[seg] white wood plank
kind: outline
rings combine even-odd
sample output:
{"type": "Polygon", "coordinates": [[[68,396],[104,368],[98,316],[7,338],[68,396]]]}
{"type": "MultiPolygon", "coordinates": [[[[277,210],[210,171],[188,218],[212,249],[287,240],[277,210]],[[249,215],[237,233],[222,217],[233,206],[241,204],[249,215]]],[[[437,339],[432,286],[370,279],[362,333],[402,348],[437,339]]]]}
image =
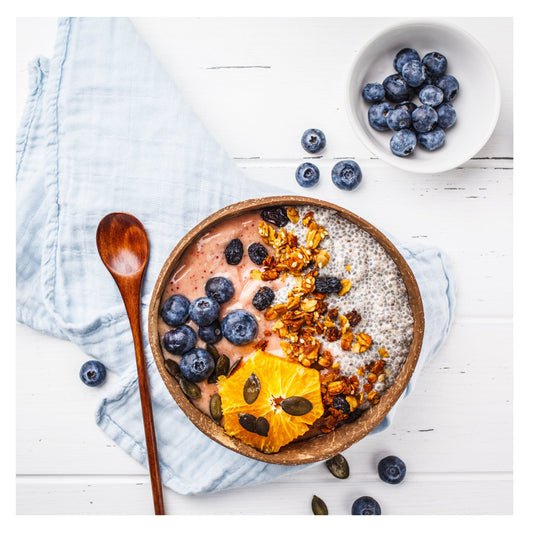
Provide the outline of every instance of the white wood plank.
{"type": "MultiPolygon", "coordinates": [[[[510,324],[459,323],[454,325],[449,339],[439,354],[422,372],[413,393],[399,407],[393,425],[387,431],[367,437],[345,452],[357,471],[367,473],[373,471],[377,457],[382,454],[394,454],[404,458],[415,472],[512,471],[512,328],[510,324]]],[[[38,334],[23,326],[18,326],[17,411],[17,474],[141,474],[145,470],[119,448],[95,425],[92,413],[98,402],[113,387],[114,375],[101,388],[93,389],[84,386],[76,375],[84,359],[77,348],[69,343],[38,334]]]]}
{"type": "MultiPolygon", "coordinates": [[[[461,515],[468,514],[507,515],[512,513],[512,478],[507,474],[477,475],[409,474],[401,485],[393,486],[381,482],[376,475],[364,475],[354,472],[347,480],[334,479],[330,473],[328,480],[320,484],[287,480],[207,495],[195,496],[182,496],[168,490],[164,491],[165,510],[168,515],[312,515],[310,503],[314,493],[325,501],[330,515],[350,515],[353,501],[363,495],[373,496],[380,504],[383,515],[461,515]]],[[[153,514],[150,483],[147,476],[103,477],[70,477],[57,479],[37,476],[22,476],[17,479],[17,515],[81,514],[94,515],[153,514]]]]}

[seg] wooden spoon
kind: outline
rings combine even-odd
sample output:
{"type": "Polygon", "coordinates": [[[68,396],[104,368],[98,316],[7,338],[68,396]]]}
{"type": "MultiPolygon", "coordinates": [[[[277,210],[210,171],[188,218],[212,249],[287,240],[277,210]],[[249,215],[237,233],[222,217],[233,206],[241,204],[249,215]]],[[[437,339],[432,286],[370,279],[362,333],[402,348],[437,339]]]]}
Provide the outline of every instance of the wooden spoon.
{"type": "Polygon", "coordinates": [[[145,435],[154,504],[155,515],[165,515],[154,425],[151,403],[151,398],[142,337],[140,306],[141,287],[149,255],[149,241],[143,225],[134,216],[124,213],[111,213],[104,217],[99,224],[96,235],[97,247],[102,261],[113,277],[118,287],[125,305],[131,328],[134,342],[140,394],[145,435]]]}

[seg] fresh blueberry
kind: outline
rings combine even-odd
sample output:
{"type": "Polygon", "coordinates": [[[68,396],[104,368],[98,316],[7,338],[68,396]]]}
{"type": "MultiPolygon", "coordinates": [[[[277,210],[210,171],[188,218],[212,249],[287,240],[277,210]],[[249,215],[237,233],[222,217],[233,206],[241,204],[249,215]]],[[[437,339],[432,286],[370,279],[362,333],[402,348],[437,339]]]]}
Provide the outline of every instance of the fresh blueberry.
{"type": "Polygon", "coordinates": [[[396,131],[402,129],[411,127],[411,117],[410,113],[406,110],[402,108],[398,108],[390,111],[387,116],[387,122],[389,129],[396,131]]]}
{"type": "Polygon", "coordinates": [[[443,92],[440,88],[433,85],[426,85],[420,90],[418,95],[420,100],[422,104],[428,105],[432,107],[436,107],[440,105],[443,101],[444,96],[443,92]]]}
{"type": "Polygon", "coordinates": [[[416,133],[409,129],[402,129],[393,134],[390,140],[390,146],[392,153],[398,156],[403,157],[407,156],[413,152],[416,146],[417,142],[417,138],[416,133]]]}
{"type": "Polygon", "coordinates": [[[244,251],[242,242],[237,238],[230,240],[225,249],[225,254],[226,262],[230,265],[237,265],[241,260],[243,256],[244,251]]]}
{"type": "Polygon", "coordinates": [[[391,103],[387,102],[382,102],[380,103],[371,105],[368,110],[368,117],[369,123],[371,127],[378,131],[388,131],[387,118],[388,113],[395,107],[391,103]]]}
{"type": "Polygon", "coordinates": [[[168,331],[163,337],[163,347],[169,352],[175,355],[182,355],[193,348],[196,344],[197,337],[195,331],[187,325],[181,325],[176,328],[168,331]]]}
{"type": "Polygon", "coordinates": [[[362,179],[362,173],[360,167],[356,162],[349,160],[337,162],[332,170],[332,174],[331,174],[333,183],[340,189],[350,191],[356,188],[360,183],[362,179]]]}
{"type": "Polygon", "coordinates": [[[315,280],[315,288],[316,292],[325,294],[330,293],[338,293],[342,288],[341,282],[338,278],[331,276],[318,276],[315,280]]]}
{"type": "Polygon", "coordinates": [[[413,112],[411,116],[412,121],[412,125],[415,130],[420,133],[428,132],[435,128],[437,124],[438,116],[436,110],[430,106],[426,105],[421,105],[415,110],[413,112]]]}
{"type": "Polygon", "coordinates": [[[205,326],[214,322],[218,317],[220,310],[220,305],[214,298],[206,297],[200,297],[191,302],[189,309],[189,313],[191,320],[199,326],[205,326]]]}
{"type": "Polygon", "coordinates": [[[176,326],[186,323],[189,316],[189,308],[190,302],[184,295],[172,295],[165,303],[161,309],[160,316],[167,325],[176,326]]]}
{"type": "Polygon", "coordinates": [[[363,496],[354,501],[351,512],[352,515],[381,515],[381,509],[379,503],[373,498],[369,496],[363,496]]]}
{"type": "Polygon", "coordinates": [[[381,459],[378,465],[378,473],[381,480],[390,484],[399,484],[404,478],[406,474],[406,465],[401,459],[395,456],[388,456],[382,459],[381,459]]]}
{"type": "Polygon", "coordinates": [[[432,78],[436,78],[442,76],[445,72],[447,68],[447,60],[445,56],[438,52],[430,52],[423,57],[422,62],[426,67],[428,73],[432,78]]]}
{"type": "Polygon", "coordinates": [[[429,151],[433,151],[441,147],[445,142],[445,131],[441,128],[437,128],[433,130],[425,133],[418,133],[418,144],[422,147],[429,151]]]}
{"type": "Polygon", "coordinates": [[[225,316],[222,322],[222,331],[225,338],[234,345],[240,346],[250,343],[255,337],[258,330],[258,326],[256,320],[249,312],[242,310],[235,310],[225,316]]]}
{"type": "Polygon", "coordinates": [[[189,381],[197,383],[203,381],[209,377],[214,370],[215,364],[213,359],[209,352],[201,348],[193,348],[182,357],[180,363],[180,370],[184,377],[189,381]]]}
{"type": "Polygon", "coordinates": [[[396,55],[393,61],[394,68],[397,72],[401,74],[403,67],[405,63],[411,60],[420,60],[420,56],[416,50],[412,48],[407,47],[400,50],[396,55]]]}
{"type": "Polygon", "coordinates": [[[305,162],[298,167],[295,174],[297,183],[301,186],[308,188],[314,186],[319,180],[319,170],[317,166],[309,162],[305,162]]]}
{"type": "Polygon", "coordinates": [[[413,89],[409,86],[401,75],[396,73],[385,78],[382,84],[385,90],[386,97],[390,102],[399,103],[412,98],[414,92],[413,89]]]}
{"type": "Polygon", "coordinates": [[[403,66],[401,75],[409,86],[414,88],[418,87],[422,85],[427,81],[428,77],[427,71],[425,66],[418,60],[414,59],[409,61],[407,61],[403,66]]]}
{"type": "Polygon", "coordinates": [[[212,324],[205,326],[200,326],[198,329],[198,337],[205,342],[209,344],[215,344],[222,339],[222,334],[221,325],[219,320],[215,320],[212,324]]]}
{"type": "Polygon", "coordinates": [[[253,243],[249,245],[247,252],[249,256],[253,263],[258,265],[262,265],[264,260],[268,257],[268,252],[266,248],[262,244],[258,243],[253,243]]]}
{"type": "Polygon", "coordinates": [[[223,277],[217,277],[209,278],[205,285],[205,291],[207,296],[215,300],[220,304],[226,302],[230,300],[234,294],[234,288],[233,284],[230,279],[223,277]]]}
{"type": "Polygon", "coordinates": [[[374,103],[378,103],[383,101],[385,97],[385,91],[382,84],[378,83],[368,83],[363,87],[362,95],[365,101],[372,104],[374,103]]]}
{"type": "Polygon", "coordinates": [[[438,120],[438,124],[441,128],[445,129],[449,128],[455,124],[456,120],[456,112],[452,104],[444,103],[437,108],[438,120]]]}
{"type": "Polygon", "coordinates": [[[412,112],[417,108],[416,104],[410,101],[406,101],[398,104],[393,108],[396,109],[404,109],[410,113],[408,114],[412,114],[412,112]]]}
{"type": "Polygon", "coordinates": [[[79,374],[80,378],[84,384],[88,386],[93,387],[97,386],[104,382],[107,373],[105,366],[101,362],[94,360],[89,360],[82,365],[79,374]]]}
{"type": "Polygon", "coordinates": [[[257,291],[253,298],[252,303],[257,310],[262,311],[268,307],[272,302],[275,296],[273,290],[266,286],[263,286],[257,291]]]}
{"type": "Polygon", "coordinates": [[[301,143],[302,147],[309,153],[316,153],[324,149],[326,145],[326,139],[324,134],[321,130],[314,128],[305,130],[302,136],[301,143]]]}
{"type": "Polygon", "coordinates": [[[444,102],[449,102],[453,101],[456,97],[459,90],[459,84],[457,80],[454,76],[448,74],[439,78],[435,81],[435,85],[440,88],[443,92],[444,98],[444,102]]]}

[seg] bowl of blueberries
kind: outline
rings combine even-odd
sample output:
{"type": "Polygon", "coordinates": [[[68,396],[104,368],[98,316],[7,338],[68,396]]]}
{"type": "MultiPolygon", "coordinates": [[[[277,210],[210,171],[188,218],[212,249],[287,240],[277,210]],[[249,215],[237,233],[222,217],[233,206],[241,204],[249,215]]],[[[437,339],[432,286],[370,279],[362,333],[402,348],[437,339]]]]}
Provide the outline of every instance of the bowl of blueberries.
{"type": "Polygon", "coordinates": [[[378,34],[358,51],[350,70],[346,94],[348,115],[355,132],[368,149],[381,159],[403,170],[421,173],[438,173],[456,168],[475,156],[484,146],[494,131],[500,112],[500,89],[496,71],[488,54],[478,41],[461,29],[448,24],[418,20],[393,26],[378,34]]]}

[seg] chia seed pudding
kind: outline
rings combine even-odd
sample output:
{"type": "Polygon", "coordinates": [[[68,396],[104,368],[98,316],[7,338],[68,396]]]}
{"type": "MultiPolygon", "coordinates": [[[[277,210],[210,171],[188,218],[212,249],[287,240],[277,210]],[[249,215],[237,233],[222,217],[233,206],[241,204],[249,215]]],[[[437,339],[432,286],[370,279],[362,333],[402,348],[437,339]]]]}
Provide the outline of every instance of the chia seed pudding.
{"type": "Polygon", "coordinates": [[[232,290],[219,299],[215,324],[216,336],[205,342],[199,336],[201,327],[189,317],[178,328],[188,325],[197,336],[195,345],[177,349],[164,338],[177,326],[168,324],[161,313],[158,322],[160,344],[170,373],[178,379],[183,389],[191,374],[182,361],[190,350],[205,349],[214,360],[203,366],[192,384],[195,393],[184,391],[198,408],[224,426],[224,414],[213,415],[213,401],[218,393],[220,378],[224,379],[260,350],[318,370],[324,413],[304,437],[331,431],[341,424],[355,420],[367,409],[375,404],[396,379],[407,357],[413,338],[414,317],[408,301],[408,293],[397,265],[381,245],[368,233],[332,209],[308,205],[276,208],[251,212],[225,220],[207,229],[184,252],[162,295],[161,310],[171,296],[184,296],[190,303],[206,296],[206,283],[214,277],[229,280],[232,290]],[[244,342],[239,341],[231,331],[224,331],[227,316],[231,313],[252,315],[256,330],[245,330],[244,342]]]}

